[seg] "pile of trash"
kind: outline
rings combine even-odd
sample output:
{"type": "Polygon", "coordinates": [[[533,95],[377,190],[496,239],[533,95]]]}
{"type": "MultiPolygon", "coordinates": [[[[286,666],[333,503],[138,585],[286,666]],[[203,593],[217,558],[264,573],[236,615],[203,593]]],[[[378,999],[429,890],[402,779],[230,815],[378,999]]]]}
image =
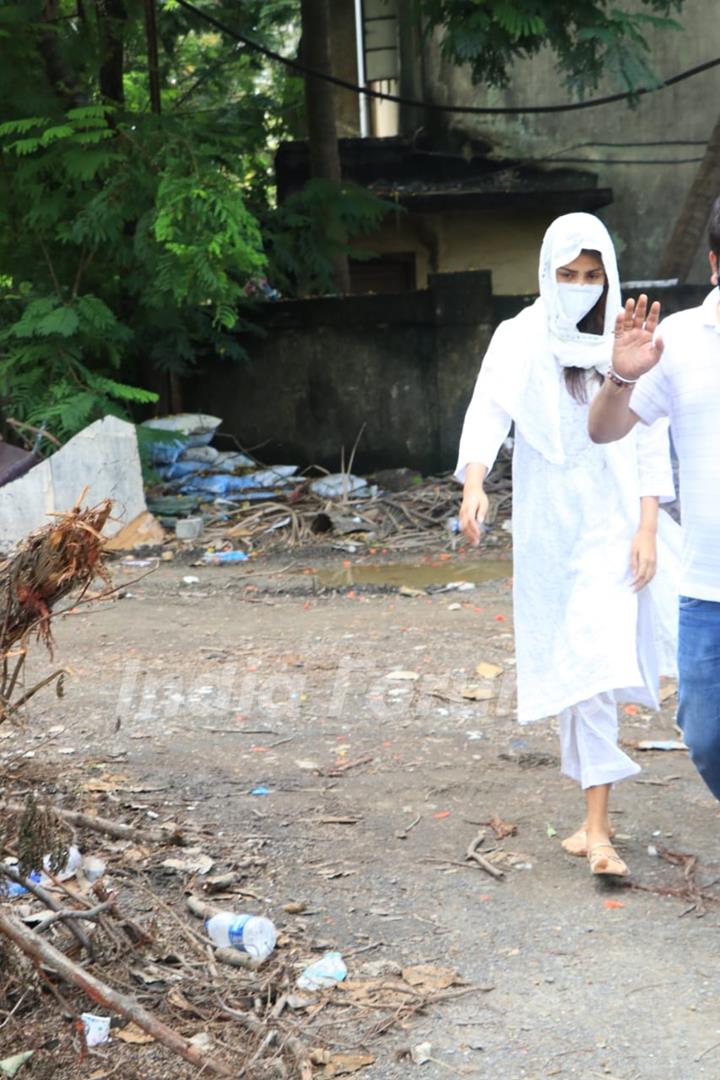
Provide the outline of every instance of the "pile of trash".
{"type": "MultiPolygon", "coordinates": [[[[264,466],[242,451],[222,451],[211,445],[221,423],[220,418],[201,414],[183,414],[148,421],[141,427],[151,434],[146,453],[157,481],[147,492],[147,506],[165,528],[172,529],[179,541],[205,540],[213,546],[214,561],[240,561],[255,545],[276,543],[299,544],[324,539],[344,538],[344,546],[382,543],[398,549],[427,541],[430,530],[452,536],[459,531],[457,516],[460,489],[450,475],[427,478],[408,468],[382,470],[367,478],[345,471],[330,475],[315,469],[302,472],[297,465],[264,466]],[[220,547],[231,545],[231,551],[216,551],[220,547]]],[[[497,469],[490,486],[494,493],[492,518],[510,501],[509,459],[497,469]]]]}
{"type": "Polygon", "coordinates": [[[41,1068],[50,1064],[56,1077],[76,1075],[78,1059],[100,1057],[124,1075],[196,1075],[314,1077],[358,1072],[377,1061],[368,1046],[395,1025],[404,1028],[412,1017],[451,998],[486,989],[466,983],[451,969],[393,964],[380,977],[364,963],[365,945],[343,953],[313,938],[302,915],[306,905],[287,902],[271,913],[246,881],[269,864],[262,837],[247,837],[227,857],[212,850],[201,827],[169,821],[153,811],[153,826],[131,823],[63,807],[57,802],[13,799],[6,788],[2,810],[6,843],[18,853],[0,860],[0,950],[3,960],[0,1008],[6,1018],[0,1076],[13,1076],[29,1061],[41,1068]],[[351,1015],[362,1052],[349,1044],[351,1015]],[[61,851],[61,841],[69,828],[76,842],[61,851]]]}

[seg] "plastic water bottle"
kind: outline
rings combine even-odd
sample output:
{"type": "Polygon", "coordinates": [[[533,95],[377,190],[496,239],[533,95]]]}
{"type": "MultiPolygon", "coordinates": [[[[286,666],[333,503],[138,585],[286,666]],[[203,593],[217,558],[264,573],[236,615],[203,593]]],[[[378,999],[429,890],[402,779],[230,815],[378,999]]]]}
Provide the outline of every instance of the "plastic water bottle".
{"type": "Polygon", "coordinates": [[[277,931],[272,921],[264,917],[228,912],[220,912],[205,921],[206,932],[216,947],[231,947],[243,952],[256,959],[264,960],[273,952],[277,939],[277,931]]]}

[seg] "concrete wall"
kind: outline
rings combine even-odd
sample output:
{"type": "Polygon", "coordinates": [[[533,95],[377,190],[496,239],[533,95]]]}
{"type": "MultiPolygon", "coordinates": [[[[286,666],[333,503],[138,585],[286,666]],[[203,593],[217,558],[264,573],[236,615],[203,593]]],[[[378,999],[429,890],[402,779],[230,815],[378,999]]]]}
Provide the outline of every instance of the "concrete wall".
{"type": "MultiPolygon", "coordinates": [[[[494,327],[532,301],[532,295],[492,296],[489,272],[431,275],[428,289],[401,294],[286,301],[262,307],[265,336],[244,341],[250,358],[243,364],[218,365],[185,388],[184,408],[223,417],[223,431],[234,433],[246,448],[258,447],[258,457],[270,464],[319,464],[336,470],[343,446],[347,457],[364,424],[354,469],[365,472],[379,467],[410,466],[428,473],[453,468],[464,412],[494,327]]],[[[668,313],[701,303],[707,289],[689,286],[653,292],[668,313]]]]}
{"type": "MultiPolygon", "coordinates": [[[[623,279],[656,277],[659,258],[678,211],[699,165],[679,161],[701,156],[717,117],[720,98],[720,67],[715,69],[643,98],[634,110],[620,103],[571,113],[494,117],[465,117],[449,114],[428,114],[424,120],[438,141],[461,151],[464,143],[476,139],[491,141],[498,156],[543,158],[553,155],[587,161],[589,169],[598,176],[600,185],[614,188],[614,204],[601,213],[616,240],[623,279]],[[668,164],[609,164],[610,160],[664,161],[668,164]],[[649,146],[663,140],[689,140],[686,145],[649,146]]],[[[424,100],[456,104],[519,105],[569,102],[551,52],[513,66],[509,89],[501,91],[473,86],[468,70],[443,61],[436,38],[423,50],[424,100]]],[[[668,77],[720,54],[720,9],[717,0],[686,0],[679,18],[683,32],[646,32],[652,51],[652,65],[661,77],[668,77]]],[[[701,244],[690,281],[707,281],[705,243],[701,244]]],[[[590,97],[616,92],[619,85],[607,78],[590,97]]]]}
{"type": "Polygon", "coordinates": [[[224,417],[223,430],[235,433],[246,447],[262,446],[258,456],[270,463],[317,463],[333,469],[339,465],[342,446],[348,455],[363,425],[355,469],[408,465],[428,472],[451,465],[468,396],[494,327],[490,273],[437,275],[426,290],[390,296],[366,296],[281,302],[264,308],[264,338],[244,342],[251,355],[248,363],[218,367],[186,388],[184,407],[224,417]]]}

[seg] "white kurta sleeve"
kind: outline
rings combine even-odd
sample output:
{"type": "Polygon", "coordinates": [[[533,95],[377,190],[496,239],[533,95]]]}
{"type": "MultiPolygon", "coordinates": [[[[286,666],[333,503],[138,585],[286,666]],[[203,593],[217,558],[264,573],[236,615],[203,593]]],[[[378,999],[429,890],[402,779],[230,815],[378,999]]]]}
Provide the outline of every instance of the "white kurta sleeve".
{"type": "Polygon", "coordinates": [[[661,502],[673,501],[675,497],[675,490],[670,452],[669,429],[669,421],[665,418],[661,418],[650,424],[637,425],[637,451],[639,490],[640,497],[647,496],[658,496],[661,502]]]}
{"type": "Polygon", "coordinates": [[[512,421],[510,415],[489,396],[481,372],[477,380],[472,398],[466,413],[459,448],[458,461],[454,476],[460,483],[464,483],[466,465],[473,463],[485,465],[489,473],[493,466],[502,443],[509,433],[512,421]]]}

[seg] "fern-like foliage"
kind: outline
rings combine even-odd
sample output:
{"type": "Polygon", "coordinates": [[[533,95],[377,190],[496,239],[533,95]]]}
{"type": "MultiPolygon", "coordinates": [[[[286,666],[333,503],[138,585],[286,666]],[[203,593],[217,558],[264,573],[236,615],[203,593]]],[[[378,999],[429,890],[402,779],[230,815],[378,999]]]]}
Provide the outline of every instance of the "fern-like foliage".
{"type": "Polygon", "coordinates": [[[634,5],[617,5],[614,0],[454,0],[415,0],[416,8],[427,29],[440,28],[443,32],[443,50],[452,62],[470,63],[476,82],[498,86],[507,86],[513,61],[519,57],[534,55],[548,45],[556,54],[560,71],[568,88],[581,94],[595,88],[602,74],[609,73],[623,90],[635,91],[657,85],[658,78],[652,67],[646,32],[648,27],[678,29],[679,25],[670,15],[681,10],[684,0],[638,0],[634,5]]]}

